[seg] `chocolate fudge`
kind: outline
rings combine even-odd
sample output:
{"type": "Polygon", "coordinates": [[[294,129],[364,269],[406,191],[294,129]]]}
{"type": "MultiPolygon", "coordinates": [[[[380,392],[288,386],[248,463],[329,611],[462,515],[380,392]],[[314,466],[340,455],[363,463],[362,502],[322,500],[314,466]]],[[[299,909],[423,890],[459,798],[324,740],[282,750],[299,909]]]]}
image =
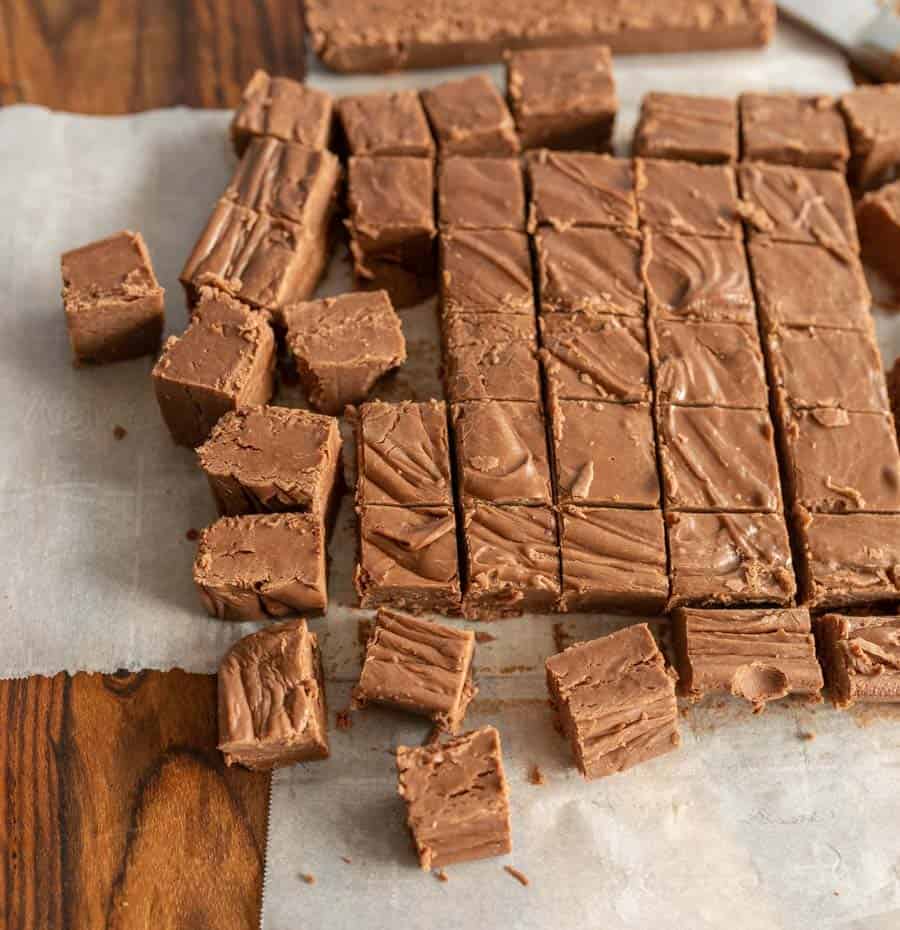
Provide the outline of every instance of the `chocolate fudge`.
{"type": "Polygon", "coordinates": [[[133,358],[157,352],[164,325],[164,290],[157,281],[145,243],[140,233],[127,230],[63,254],[61,260],[63,302],[70,343],[76,363],[105,363],[133,358]]]}
{"type": "Polygon", "coordinates": [[[893,414],[898,435],[898,442],[900,442],[900,356],[895,360],[893,366],[888,374],[888,390],[892,413],[893,414]]]}
{"type": "Polygon", "coordinates": [[[470,157],[454,156],[445,159],[440,166],[438,178],[438,214],[441,227],[453,229],[507,229],[525,232],[525,194],[522,168],[519,160],[514,158],[470,157]]]}
{"type": "Polygon", "coordinates": [[[252,139],[262,136],[270,136],[288,142],[296,142],[310,149],[327,149],[330,140],[333,109],[332,97],[325,92],[286,77],[272,77],[262,70],[257,70],[243,91],[242,100],[235,113],[231,125],[231,137],[238,156],[242,155],[252,139]]]}
{"type": "Polygon", "coordinates": [[[373,504],[412,507],[451,507],[453,503],[446,406],[443,402],[431,400],[420,403],[409,401],[391,404],[376,401],[364,404],[355,413],[357,464],[356,500],[359,507],[373,504]]]}
{"type": "Polygon", "coordinates": [[[646,624],[636,624],[604,637],[576,644],[546,660],[547,686],[562,732],[569,741],[578,770],[588,780],[617,773],[677,748],[680,743],[674,676],[666,667],[664,658],[646,624]]]}
{"type": "Polygon", "coordinates": [[[267,771],[277,767],[328,758],[329,752],[325,690],[317,636],[308,630],[305,619],[270,626],[240,640],[225,656],[218,670],[218,695],[219,747],[228,765],[238,764],[257,771],[267,771]]]}
{"type": "Polygon", "coordinates": [[[695,701],[707,694],[730,693],[751,703],[754,713],[762,712],[769,701],[777,700],[792,694],[805,695],[818,702],[823,684],[822,670],[817,659],[809,611],[803,608],[724,610],[698,610],[681,608],[672,613],[672,626],[680,690],[695,701]]]}
{"type": "Polygon", "coordinates": [[[211,616],[224,620],[264,620],[304,612],[325,610],[327,603],[325,532],[321,516],[310,513],[279,513],[222,517],[201,533],[193,573],[194,580],[204,605],[211,616]]]}
{"type": "Polygon", "coordinates": [[[900,85],[893,84],[859,86],[840,98],[840,108],[846,120],[850,139],[851,153],[849,171],[852,182],[857,188],[865,190],[877,187],[886,180],[894,177],[900,164],[900,85]]]}
{"type": "Polygon", "coordinates": [[[856,205],[856,219],[863,261],[884,276],[895,286],[900,286],[900,264],[895,260],[900,251],[900,180],[866,194],[856,205]]]}
{"type": "Polygon", "coordinates": [[[166,342],[152,373],[153,384],[162,415],[176,443],[194,448],[204,442],[221,416],[234,409],[268,403],[273,391],[275,359],[275,340],[266,315],[251,310],[238,301],[212,289],[200,288],[198,303],[189,326],[181,336],[172,336],[166,342]]]}
{"type": "Polygon", "coordinates": [[[488,726],[442,742],[415,748],[399,746],[397,750],[398,790],[406,805],[408,825],[422,869],[440,868],[456,863],[507,854],[512,849],[508,789],[503,767],[500,737],[495,728],[488,726]]]}
{"type": "Polygon", "coordinates": [[[566,612],[632,613],[645,615],[663,613],[669,595],[663,518],[660,510],[634,510],[564,505],[561,510],[560,524],[562,575],[562,593],[560,609],[566,612]]]}
{"type": "Polygon", "coordinates": [[[513,119],[505,102],[488,75],[480,74],[469,77],[446,82],[422,91],[422,99],[442,157],[454,155],[507,156],[518,154],[519,144],[513,119]]]}
{"type": "Polygon", "coordinates": [[[675,160],[711,164],[736,162],[738,157],[738,122],[737,107],[733,99],[659,92],[651,92],[644,96],[633,143],[634,154],[646,158],[675,160]]]}
{"type": "Polygon", "coordinates": [[[411,508],[391,506],[369,505],[359,508],[359,555],[354,580],[359,599],[359,606],[365,608],[387,605],[415,612],[432,611],[448,614],[459,612],[461,590],[460,585],[455,518],[452,508],[411,508]]]}
{"type": "Polygon", "coordinates": [[[407,156],[431,158],[435,152],[435,146],[418,92],[414,90],[392,91],[342,97],[337,103],[337,111],[347,149],[352,156],[407,156]]]}
{"type": "Polygon", "coordinates": [[[353,690],[352,707],[357,710],[370,703],[380,703],[431,718],[440,729],[453,733],[458,731],[475,692],[471,682],[475,640],[474,632],[419,619],[381,607],[377,613],[373,631],[368,641],[359,681],[353,690]]]}
{"type": "Polygon", "coordinates": [[[900,616],[847,616],[828,614],[819,619],[817,628],[832,701],[837,708],[845,708],[857,703],[897,703],[900,699],[900,616]]]}
{"type": "Polygon", "coordinates": [[[545,48],[507,52],[507,93],[522,147],[527,149],[545,147],[550,149],[607,150],[610,146],[614,123],[618,107],[610,48],[603,45],[583,45],[567,48],[545,48]]]}
{"type": "Polygon", "coordinates": [[[556,517],[550,506],[495,506],[484,502],[463,507],[462,545],[466,583],[463,605],[464,617],[474,620],[492,620],[520,615],[524,612],[547,613],[556,609],[560,594],[560,569],[556,517]]]}
{"type": "Polygon", "coordinates": [[[406,345],[400,319],[394,310],[386,291],[352,293],[292,305],[283,311],[287,334],[286,340],[308,399],[315,409],[334,415],[342,413],[346,405],[359,403],[367,397],[377,380],[406,361],[406,345]]]}

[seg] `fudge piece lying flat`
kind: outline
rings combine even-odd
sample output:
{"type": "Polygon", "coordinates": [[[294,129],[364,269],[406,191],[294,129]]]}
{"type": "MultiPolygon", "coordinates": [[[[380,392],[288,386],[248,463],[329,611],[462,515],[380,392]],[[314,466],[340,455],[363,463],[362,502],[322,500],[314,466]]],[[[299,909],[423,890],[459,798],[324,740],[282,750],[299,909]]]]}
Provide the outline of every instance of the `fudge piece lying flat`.
{"type": "Polygon", "coordinates": [[[397,748],[398,790],[407,807],[407,823],[423,869],[439,868],[456,863],[506,854],[511,851],[511,834],[508,789],[503,766],[500,736],[495,728],[488,726],[443,742],[417,748],[401,746],[397,748]]]}
{"type": "Polygon", "coordinates": [[[801,608],[787,609],[719,610],[677,610],[672,614],[673,632],[680,691],[696,700],[707,694],[729,692],[750,702],[755,714],[764,710],[767,702],[793,694],[807,695],[818,701],[823,682],[822,671],[817,658],[809,611],[801,608]]]}
{"type": "Polygon", "coordinates": [[[613,774],[673,750],[680,744],[674,674],[666,669],[664,658],[646,624],[638,624],[601,638],[577,644],[546,660],[548,690],[563,733],[570,743],[577,767],[586,780],[613,774]]]}
{"type": "Polygon", "coordinates": [[[305,619],[268,627],[237,642],[222,661],[218,674],[219,747],[228,765],[238,764],[254,770],[266,771],[295,763],[324,759],[329,756],[326,703],[321,661],[316,635],[308,630],[305,619]]]}
{"type": "Polygon", "coordinates": [[[441,227],[445,229],[508,229],[520,232],[525,232],[525,195],[522,168],[518,158],[469,157],[453,156],[443,160],[439,169],[438,188],[438,212],[441,227]]]}
{"type": "Polygon", "coordinates": [[[337,109],[347,149],[352,156],[395,156],[434,157],[435,146],[418,92],[413,89],[343,97],[337,101],[337,109]]]}
{"type": "Polygon", "coordinates": [[[847,616],[828,614],[819,619],[817,628],[825,670],[832,700],[836,707],[845,708],[859,702],[900,702],[900,616],[847,616]]]}
{"type": "Polygon", "coordinates": [[[474,632],[418,619],[383,608],[378,611],[373,631],[369,639],[359,681],[353,692],[352,705],[355,710],[371,702],[385,704],[431,718],[440,729],[457,733],[476,690],[472,684],[472,663],[475,647],[474,632]]]}
{"type": "Polygon", "coordinates": [[[210,615],[225,620],[263,620],[308,611],[322,611],[327,605],[325,530],[320,516],[304,513],[282,513],[221,518],[201,533],[193,574],[202,600],[210,615]]]}
{"type": "Polygon", "coordinates": [[[840,106],[846,120],[850,138],[851,152],[849,171],[852,183],[861,190],[871,189],[894,177],[900,164],[900,87],[896,84],[860,86],[841,97],[840,106]]]}
{"type": "Polygon", "coordinates": [[[488,75],[482,74],[447,82],[422,91],[422,99],[442,156],[459,155],[503,156],[516,155],[519,150],[519,141],[516,135],[514,121],[505,102],[488,75]]]}
{"type": "Polygon", "coordinates": [[[710,164],[736,162],[738,157],[738,125],[737,106],[732,99],[691,95],[651,92],[643,98],[639,122],[635,132],[633,147],[634,154],[645,158],[666,159],[710,164]]]}
{"type": "Polygon", "coordinates": [[[69,337],[76,363],[106,363],[138,357],[157,352],[164,324],[164,290],[157,281],[145,243],[139,232],[123,231],[114,235],[63,254],[61,260],[63,289],[62,295],[69,337]]]}
{"type": "Polygon", "coordinates": [[[900,251],[900,181],[895,181],[864,196],[856,205],[856,218],[863,260],[895,285],[900,285],[900,264],[895,260],[900,251]]]}

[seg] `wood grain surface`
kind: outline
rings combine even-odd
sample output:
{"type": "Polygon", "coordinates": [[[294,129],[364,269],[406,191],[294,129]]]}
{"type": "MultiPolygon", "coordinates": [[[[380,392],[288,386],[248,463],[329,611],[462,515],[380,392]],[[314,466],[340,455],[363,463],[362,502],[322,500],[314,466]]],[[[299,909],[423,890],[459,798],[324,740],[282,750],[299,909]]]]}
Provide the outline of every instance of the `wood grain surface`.
{"type": "Polygon", "coordinates": [[[151,671],[110,676],[83,674],[0,681],[0,927],[6,930],[116,930],[201,928],[256,930],[259,926],[270,776],[225,767],[216,748],[216,677],[151,671]]]}
{"type": "Polygon", "coordinates": [[[299,77],[304,74],[304,37],[301,0],[0,0],[0,104],[27,102],[75,112],[115,114],[180,104],[199,107],[234,107],[245,82],[258,66],[278,74],[299,77]]]}

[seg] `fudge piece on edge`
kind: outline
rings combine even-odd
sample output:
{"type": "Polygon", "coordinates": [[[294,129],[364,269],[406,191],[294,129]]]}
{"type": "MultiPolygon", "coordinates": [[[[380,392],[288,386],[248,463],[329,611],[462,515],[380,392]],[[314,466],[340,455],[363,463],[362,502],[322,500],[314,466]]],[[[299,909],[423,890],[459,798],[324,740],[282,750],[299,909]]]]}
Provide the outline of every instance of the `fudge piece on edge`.
{"type": "Polygon", "coordinates": [[[246,637],[234,645],[222,661],[218,673],[219,750],[223,753],[227,765],[238,764],[257,771],[266,771],[291,764],[324,759],[329,756],[326,700],[321,660],[316,634],[309,631],[305,619],[270,626],[246,637]]]}
{"type": "Polygon", "coordinates": [[[324,519],[332,513],[342,486],[341,451],[342,442],[337,419],[302,410],[275,406],[254,406],[226,413],[218,422],[207,440],[197,451],[200,466],[206,475],[220,513],[224,515],[289,511],[312,512],[324,519]]]}
{"type": "Polygon", "coordinates": [[[325,531],[321,517],[307,513],[281,513],[221,518],[202,532],[194,565],[193,576],[203,602],[211,616],[224,620],[263,620],[305,612],[322,612],[327,606],[325,531]]]}
{"type": "Polygon", "coordinates": [[[62,295],[69,337],[76,364],[113,362],[156,353],[164,327],[164,290],[157,281],[145,243],[140,233],[126,230],[63,254],[61,259],[62,295]]]}
{"type": "Polygon", "coordinates": [[[508,229],[524,233],[526,224],[525,192],[521,162],[516,158],[468,157],[455,156],[445,159],[439,168],[438,185],[438,213],[441,229],[508,229]]]}
{"type": "Polygon", "coordinates": [[[488,726],[445,741],[415,748],[399,746],[397,750],[398,790],[406,805],[408,826],[423,869],[440,868],[460,862],[502,855],[512,851],[508,788],[503,766],[500,736],[495,727],[488,726]]]}
{"type": "Polygon", "coordinates": [[[738,158],[738,115],[735,100],[724,98],[657,92],[651,92],[644,96],[633,143],[633,154],[644,158],[665,159],[711,164],[736,162],[738,158]]]}
{"type": "Polygon", "coordinates": [[[819,619],[817,625],[818,638],[831,698],[836,707],[845,708],[857,703],[900,703],[900,616],[850,616],[827,614],[819,619]]]}
{"type": "Polygon", "coordinates": [[[381,607],[377,613],[374,628],[368,642],[359,681],[353,690],[352,707],[357,710],[369,703],[380,703],[431,718],[439,729],[457,733],[476,690],[472,684],[472,663],[475,647],[475,632],[419,619],[381,607]]]}
{"type": "Polygon", "coordinates": [[[881,274],[895,286],[900,286],[900,264],[895,260],[900,251],[900,180],[865,194],[856,204],[856,219],[863,261],[881,274]]]}
{"type": "Polygon", "coordinates": [[[407,156],[431,158],[435,152],[435,146],[418,92],[414,90],[399,90],[341,97],[337,102],[337,111],[346,147],[351,156],[407,156]]]}
{"type": "Polygon", "coordinates": [[[647,624],[636,624],[604,637],[577,644],[547,659],[546,668],[548,691],[562,731],[570,743],[578,771],[589,780],[614,774],[673,750],[680,745],[674,673],[669,670],[647,624]]]}
{"type": "Polygon", "coordinates": [[[900,164],[900,85],[894,84],[860,86],[842,96],[840,100],[840,107],[847,122],[851,148],[849,171],[851,181],[858,189],[865,190],[877,187],[886,180],[894,177],[900,164]]]}
{"type": "Polygon", "coordinates": [[[194,448],[204,442],[222,415],[239,407],[266,404],[272,396],[275,361],[275,339],[266,314],[250,310],[241,303],[214,289],[200,288],[198,304],[189,326],[181,336],[172,336],[166,342],[152,373],[155,392],[164,419],[176,443],[194,448]]]}
{"type": "Polygon", "coordinates": [[[672,628],[680,691],[695,701],[710,693],[730,693],[751,703],[755,714],[764,710],[768,701],[777,700],[791,694],[806,695],[818,703],[823,685],[822,670],[817,659],[809,611],[803,608],[771,609],[701,610],[680,608],[672,613],[672,628]]]}

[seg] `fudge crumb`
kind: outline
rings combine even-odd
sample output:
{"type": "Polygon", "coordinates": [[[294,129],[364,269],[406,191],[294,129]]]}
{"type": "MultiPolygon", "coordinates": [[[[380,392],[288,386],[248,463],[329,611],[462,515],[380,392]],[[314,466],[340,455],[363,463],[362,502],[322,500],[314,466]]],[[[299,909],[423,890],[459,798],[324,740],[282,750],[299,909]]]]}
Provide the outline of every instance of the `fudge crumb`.
{"type": "Polygon", "coordinates": [[[476,642],[481,643],[486,643],[491,642],[496,640],[496,636],[484,631],[475,631],[475,638],[476,642]]]}
{"type": "Polygon", "coordinates": [[[347,856],[340,856],[341,860],[346,864],[352,864],[352,858],[347,856]]]}
{"type": "Polygon", "coordinates": [[[537,786],[541,786],[546,783],[545,778],[541,770],[537,764],[535,764],[530,767],[528,778],[530,784],[537,786]]]}
{"type": "Polygon", "coordinates": [[[504,865],[504,870],[521,884],[527,887],[530,883],[528,877],[521,871],[509,865],[504,865]]]}
{"type": "Polygon", "coordinates": [[[433,873],[436,879],[440,882],[445,883],[449,881],[449,877],[443,869],[442,869],[433,873]]]}
{"type": "Polygon", "coordinates": [[[336,713],[336,729],[345,731],[351,729],[352,725],[352,718],[350,710],[343,710],[336,713]]]}
{"type": "Polygon", "coordinates": [[[299,873],[299,877],[305,884],[312,885],[316,883],[316,879],[314,875],[310,873],[299,873]]]}
{"type": "Polygon", "coordinates": [[[798,734],[798,738],[804,741],[811,741],[816,739],[816,733],[811,731],[799,731],[798,734]]]}
{"type": "Polygon", "coordinates": [[[127,435],[127,430],[120,425],[116,425],[113,429],[113,435],[116,440],[123,440],[127,435]]]}
{"type": "Polygon", "coordinates": [[[198,540],[200,535],[198,530],[194,528],[189,528],[185,534],[186,539],[193,542],[198,540]]]}

